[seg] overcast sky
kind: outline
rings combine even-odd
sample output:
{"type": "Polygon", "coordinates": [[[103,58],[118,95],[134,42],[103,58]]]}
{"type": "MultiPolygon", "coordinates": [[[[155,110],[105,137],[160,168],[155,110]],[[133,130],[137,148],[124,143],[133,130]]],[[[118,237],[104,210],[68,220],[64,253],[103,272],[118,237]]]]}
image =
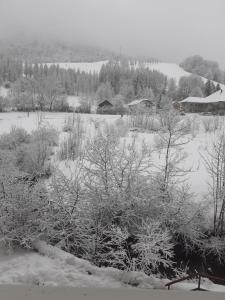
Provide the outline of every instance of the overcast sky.
{"type": "Polygon", "coordinates": [[[190,55],[199,54],[206,58],[218,61],[223,68],[225,68],[225,0],[0,0],[0,36],[6,37],[12,35],[31,35],[35,37],[44,35],[46,37],[58,38],[80,43],[108,48],[119,52],[120,46],[124,54],[152,56],[166,61],[177,62],[190,55]]]}

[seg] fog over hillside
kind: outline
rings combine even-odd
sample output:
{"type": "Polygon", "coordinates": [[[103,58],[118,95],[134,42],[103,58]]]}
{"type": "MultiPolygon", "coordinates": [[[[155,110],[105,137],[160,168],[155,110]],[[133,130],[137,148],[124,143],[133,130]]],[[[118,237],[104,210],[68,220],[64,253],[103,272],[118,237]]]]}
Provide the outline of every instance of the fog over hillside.
{"type": "Polygon", "coordinates": [[[163,0],[116,0],[112,1],[108,0],[42,0],[38,1],[32,0],[0,0],[0,14],[1,24],[0,33],[1,37],[15,36],[39,36],[49,39],[55,38],[93,46],[98,46],[131,55],[140,55],[156,57],[163,61],[174,62],[179,62],[189,55],[199,54],[208,59],[217,60],[224,69],[225,65],[224,57],[225,47],[224,35],[225,25],[224,19],[225,5],[224,0],[203,0],[193,1],[175,0],[171,1],[163,0]]]}

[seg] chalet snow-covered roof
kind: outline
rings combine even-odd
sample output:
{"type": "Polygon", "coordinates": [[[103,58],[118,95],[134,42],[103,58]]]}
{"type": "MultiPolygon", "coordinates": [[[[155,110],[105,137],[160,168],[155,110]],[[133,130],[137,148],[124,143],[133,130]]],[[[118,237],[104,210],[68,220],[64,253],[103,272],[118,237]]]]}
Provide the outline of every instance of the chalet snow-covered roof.
{"type": "Polygon", "coordinates": [[[216,92],[207,97],[203,98],[199,97],[189,97],[181,101],[181,103],[212,103],[225,102],[225,92],[224,90],[220,90],[216,92]]]}
{"type": "Polygon", "coordinates": [[[152,101],[148,99],[137,99],[139,100],[135,100],[129,103],[128,106],[131,106],[139,104],[143,102],[143,101],[147,101],[151,103],[152,103],[152,101]]]}
{"type": "Polygon", "coordinates": [[[181,103],[208,103],[204,100],[207,98],[193,97],[189,97],[181,101],[181,103]]]}
{"type": "Polygon", "coordinates": [[[220,90],[216,92],[205,98],[206,100],[207,98],[207,102],[209,100],[213,102],[225,102],[225,90],[220,90]]]}

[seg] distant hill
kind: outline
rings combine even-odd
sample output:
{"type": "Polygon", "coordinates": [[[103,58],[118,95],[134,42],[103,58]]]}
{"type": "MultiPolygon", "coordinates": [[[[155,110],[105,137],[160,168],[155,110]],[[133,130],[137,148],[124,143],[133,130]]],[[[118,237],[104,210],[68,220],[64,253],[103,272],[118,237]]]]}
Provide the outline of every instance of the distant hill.
{"type": "Polygon", "coordinates": [[[185,71],[207,78],[207,79],[217,81],[215,82],[225,83],[225,72],[219,68],[219,64],[215,61],[207,60],[202,57],[199,55],[195,55],[185,59],[180,65],[185,71]]]}
{"type": "Polygon", "coordinates": [[[116,57],[116,54],[110,51],[102,49],[78,44],[66,43],[56,41],[26,40],[0,40],[0,54],[6,54],[15,58],[16,58],[33,63],[64,62],[90,62],[107,60],[116,57]]]}

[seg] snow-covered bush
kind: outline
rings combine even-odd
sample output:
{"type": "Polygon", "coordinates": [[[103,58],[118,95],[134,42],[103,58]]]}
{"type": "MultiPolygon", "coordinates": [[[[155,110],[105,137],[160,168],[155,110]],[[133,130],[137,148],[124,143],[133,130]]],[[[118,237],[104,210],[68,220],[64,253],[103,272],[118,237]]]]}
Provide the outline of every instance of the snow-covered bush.
{"type": "Polygon", "coordinates": [[[75,116],[73,113],[73,116],[68,116],[65,121],[63,127],[63,129],[61,129],[65,132],[71,132],[73,128],[75,121],[75,116]]]}
{"type": "Polygon", "coordinates": [[[184,175],[187,171],[179,167],[179,164],[185,159],[186,155],[183,151],[180,151],[180,147],[185,144],[189,142],[187,135],[190,131],[190,126],[189,121],[181,118],[176,111],[171,109],[170,111],[160,111],[160,117],[161,129],[155,137],[155,142],[157,150],[162,152],[162,158],[160,163],[157,167],[161,173],[160,181],[162,185],[163,190],[166,190],[169,184],[177,180],[179,176],[184,175]]]}
{"type": "Polygon", "coordinates": [[[29,174],[33,176],[42,177],[42,176],[46,176],[48,177],[51,173],[51,169],[50,164],[48,161],[51,154],[51,149],[46,143],[42,143],[39,141],[37,141],[27,145],[23,145],[17,148],[16,155],[16,163],[20,170],[29,174]]]}
{"type": "Polygon", "coordinates": [[[60,145],[59,151],[58,152],[58,156],[60,160],[75,160],[82,152],[84,140],[84,128],[80,115],[73,115],[73,118],[68,118],[66,122],[64,127],[64,131],[70,132],[69,133],[68,137],[65,138],[60,145]]]}
{"type": "Polygon", "coordinates": [[[140,227],[140,231],[137,235],[137,243],[135,243],[133,247],[135,252],[137,256],[134,260],[135,265],[137,269],[145,271],[147,273],[149,273],[149,270],[158,270],[159,266],[167,267],[171,267],[173,263],[172,264],[173,250],[173,245],[171,241],[171,236],[168,230],[163,230],[160,223],[156,221],[153,224],[150,220],[146,220],[140,227]]]}
{"type": "Polygon", "coordinates": [[[47,144],[49,147],[53,147],[58,145],[59,134],[56,129],[55,129],[51,127],[42,127],[37,130],[34,130],[31,134],[31,143],[34,142],[39,142],[43,144],[47,144]]]}
{"type": "Polygon", "coordinates": [[[47,212],[48,202],[45,190],[42,185],[38,184],[32,185],[24,179],[23,173],[19,172],[13,163],[10,154],[1,152],[0,155],[0,240],[8,246],[15,247],[13,246],[30,247],[33,240],[38,237],[44,231],[47,218],[47,212]]]}
{"type": "Polygon", "coordinates": [[[225,167],[224,169],[225,161],[225,135],[221,134],[216,142],[213,143],[212,148],[208,150],[206,154],[203,158],[206,168],[210,177],[209,191],[209,195],[208,195],[210,207],[213,212],[212,231],[215,236],[225,236],[225,213],[224,215],[225,207],[225,167]]]}
{"type": "Polygon", "coordinates": [[[206,117],[202,119],[202,122],[205,132],[211,132],[213,130],[213,126],[212,122],[213,122],[212,118],[206,117]]]}
{"type": "Polygon", "coordinates": [[[130,115],[128,120],[129,126],[133,128],[137,128],[141,130],[157,131],[160,129],[161,125],[159,120],[157,116],[152,112],[148,112],[140,111],[142,112],[136,111],[138,112],[133,113],[130,115]]]}
{"type": "Polygon", "coordinates": [[[0,138],[0,149],[4,150],[15,150],[16,148],[17,147],[22,144],[28,144],[30,141],[30,137],[26,130],[21,128],[12,127],[10,132],[7,134],[1,135],[0,138]]]}
{"type": "Polygon", "coordinates": [[[52,128],[41,127],[37,130],[32,132],[30,139],[30,144],[24,144],[19,147],[17,147],[16,151],[16,155],[17,165],[21,171],[23,171],[34,176],[46,176],[48,177],[51,173],[51,167],[49,161],[49,159],[52,153],[52,147],[57,145],[58,141],[58,135],[57,131],[52,128]]]}
{"type": "Polygon", "coordinates": [[[6,110],[9,106],[9,100],[0,96],[0,112],[2,112],[6,111],[6,110]]]}
{"type": "Polygon", "coordinates": [[[219,116],[214,116],[212,122],[212,131],[214,132],[220,128],[221,124],[220,125],[220,120],[219,116]]]}
{"type": "Polygon", "coordinates": [[[190,129],[192,136],[192,138],[196,137],[199,132],[200,128],[199,120],[196,116],[194,117],[190,118],[192,119],[188,118],[189,121],[190,119],[190,129]]]}
{"type": "MultiPolygon", "coordinates": [[[[175,181],[175,175],[179,176],[182,170],[176,169],[176,165],[171,169],[170,165],[172,157],[170,153],[165,161],[169,169],[165,171],[165,165],[156,170],[151,162],[152,156],[146,144],[139,144],[135,137],[128,140],[120,138],[115,126],[109,126],[99,129],[95,137],[86,144],[84,156],[75,160],[76,164],[71,172],[71,176],[58,172],[53,176],[51,200],[54,208],[54,216],[51,223],[50,243],[57,244],[65,250],[90,261],[99,266],[113,266],[121,269],[132,270],[143,270],[149,272],[157,269],[160,265],[165,267],[172,267],[172,239],[175,234],[183,235],[198,241],[201,229],[199,225],[201,218],[197,208],[191,201],[191,196],[188,190],[175,181]]],[[[187,127],[182,123],[171,128],[172,134],[169,147],[175,147],[182,137],[187,127]]],[[[164,131],[162,136],[168,148],[168,140],[164,138],[168,132],[164,122],[164,131]]]]}
{"type": "MultiPolygon", "coordinates": [[[[165,231],[158,222],[154,232],[146,231],[145,224],[150,225],[158,217],[155,213],[158,203],[151,201],[151,179],[146,175],[151,164],[151,154],[145,145],[137,145],[135,138],[129,143],[121,142],[114,126],[107,126],[96,135],[86,146],[84,160],[80,162],[78,174],[69,179],[61,173],[56,174],[52,185],[53,189],[52,197],[55,208],[55,217],[52,223],[57,225],[52,227],[52,236],[55,242],[64,249],[91,261],[99,266],[114,266],[124,269],[144,270],[144,263],[142,257],[144,257],[144,248],[140,251],[131,248],[139,239],[138,234],[140,234],[140,244],[144,245],[144,234],[149,235],[145,245],[150,241],[150,235],[156,236],[158,231],[158,239],[155,245],[151,241],[152,253],[149,246],[148,260],[149,268],[153,269],[157,267],[156,256],[158,257],[158,265],[163,263],[165,254],[163,247],[170,250],[170,238],[166,239],[165,231]],[[161,241],[165,238],[165,245],[159,241],[161,236],[161,241]]],[[[172,265],[168,254],[168,265],[172,265]]],[[[145,270],[147,272],[147,263],[145,270]]]]}

